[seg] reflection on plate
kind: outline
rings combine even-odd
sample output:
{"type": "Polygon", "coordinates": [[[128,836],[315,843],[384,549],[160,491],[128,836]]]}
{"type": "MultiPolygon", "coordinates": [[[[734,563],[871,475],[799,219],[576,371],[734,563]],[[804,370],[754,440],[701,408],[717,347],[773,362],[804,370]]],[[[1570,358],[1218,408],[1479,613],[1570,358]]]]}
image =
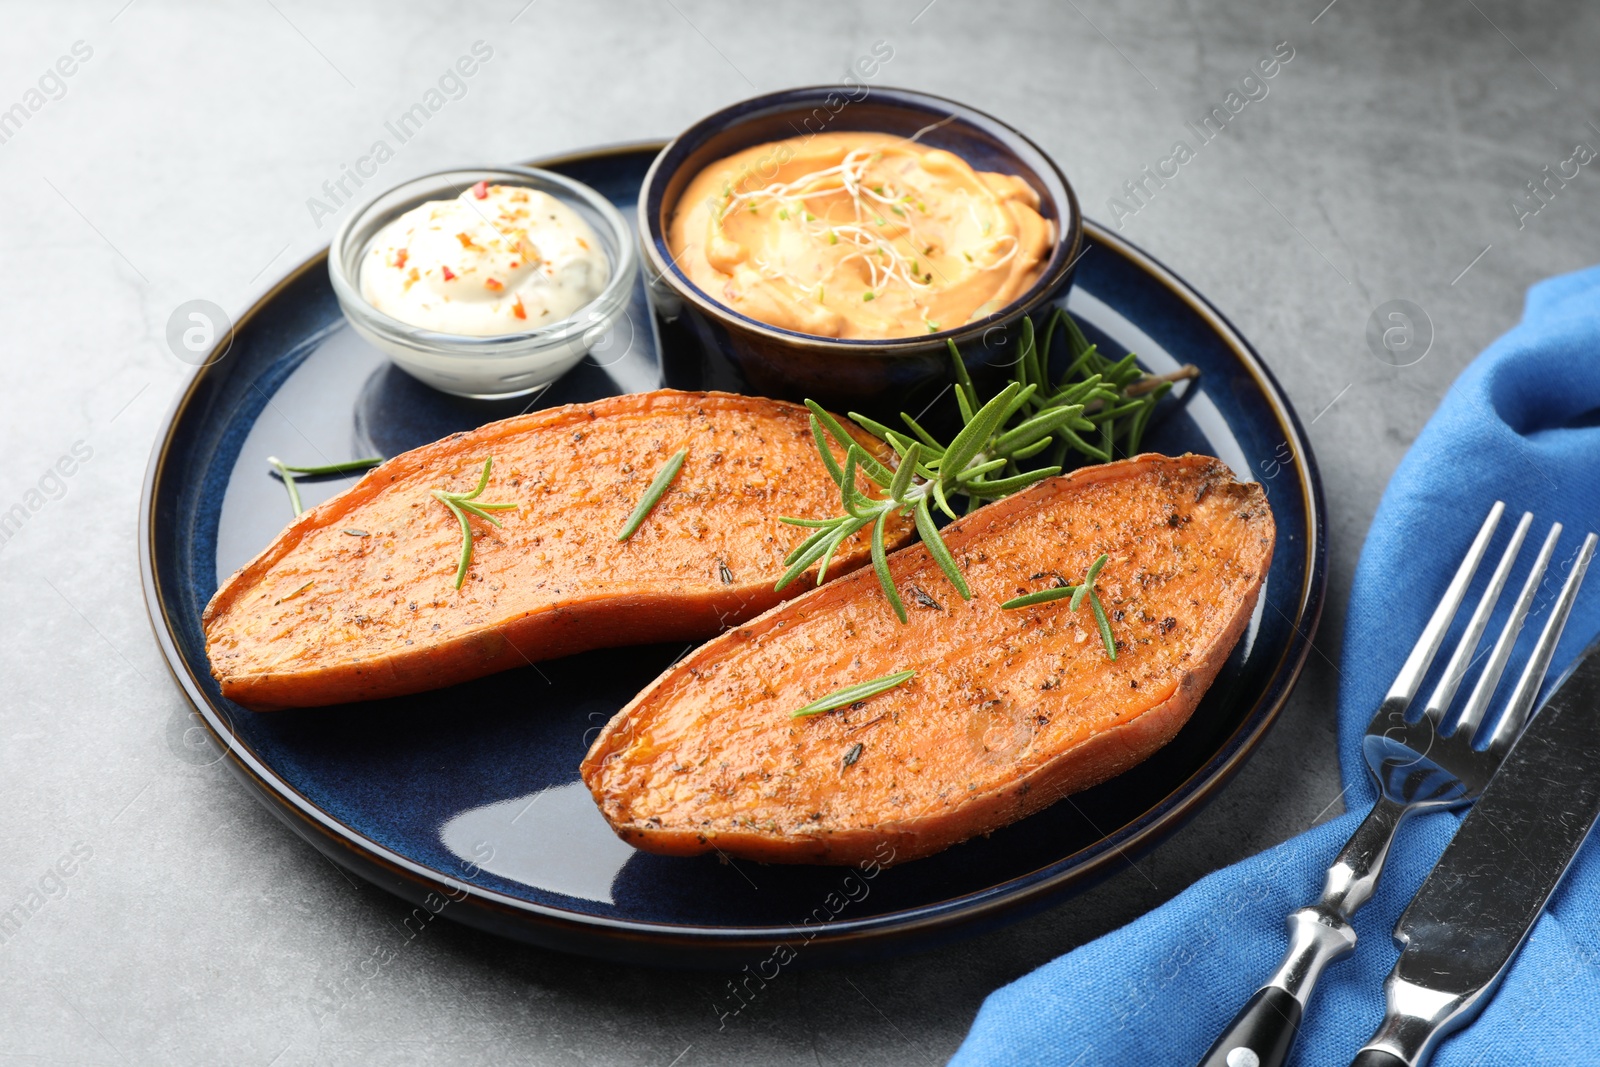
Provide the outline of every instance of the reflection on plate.
{"type": "Polygon", "coordinates": [[[580,781],[544,789],[530,795],[475,807],[452,817],[440,828],[440,838],[446,849],[468,864],[474,864],[491,874],[527,886],[578,899],[614,906],[612,883],[636,850],[612,835],[587,788],[580,781]]]}

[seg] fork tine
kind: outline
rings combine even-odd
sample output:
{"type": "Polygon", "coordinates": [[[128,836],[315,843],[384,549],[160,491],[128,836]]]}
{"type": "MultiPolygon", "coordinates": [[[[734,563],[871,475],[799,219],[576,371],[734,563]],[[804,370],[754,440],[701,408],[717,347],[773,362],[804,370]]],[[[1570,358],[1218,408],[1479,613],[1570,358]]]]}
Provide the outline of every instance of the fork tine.
{"type": "Polygon", "coordinates": [[[1505,508],[1504,502],[1496,500],[1425,628],[1396,677],[1379,710],[1380,716],[1406,710],[1425,676],[1461,603],[1505,508]]]}
{"type": "Polygon", "coordinates": [[[1491,615],[1519,553],[1533,517],[1531,512],[1524,512],[1515,528],[1499,561],[1469,620],[1467,627],[1454,649],[1441,678],[1426,703],[1424,715],[1436,724],[1440,723],[1467,671],[1491,615]]]}
{"type": "Polygon", "coordinates": [[[1456,729],[1464,737],[1475,738],[1476,732],[1484,726],[1487,708],[1496,691],[1544,575],[1563,528],[1560,523],[1553,523],[1525,580],[1521,590],[1461,713],[1456,729]]]}
{"type": "Polygon", "coordinates": [[[1490,741],[1490,749],[1507,748],[1520,734],[1543,682],[1555,649],[1600,537],[1591,532],[1586,537],[1533,653],[1518,682],[1505,712],[1490,741]]]}

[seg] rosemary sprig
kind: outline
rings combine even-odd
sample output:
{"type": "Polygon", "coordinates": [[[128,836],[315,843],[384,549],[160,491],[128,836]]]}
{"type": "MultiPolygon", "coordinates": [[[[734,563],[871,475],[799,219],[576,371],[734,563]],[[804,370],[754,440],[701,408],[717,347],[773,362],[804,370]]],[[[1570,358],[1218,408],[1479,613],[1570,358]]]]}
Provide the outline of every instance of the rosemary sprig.
{"type": "Polygon", "coordinates": [[[300,516],[304,510],[295,479],[287,466],[274,456],[269,456],[266,461],[278,471],[281,479],[287,491],[295,516],[300,516]]]}
{"type": "MultiPolygon", "coordinates": [[[[344,474],[367,470],[385,461],[382,457],[367,457],[353,460],[318,466],[301,466],[277,463],[281,468],[293,473],[308,476],[331,475],[344,474]]],[[[269,458],[269,462],[278,462],[269,458]]]]}
{"type": "Polygon", "coordinates": [[[799,718],[830,711],[861,701],[898,686],[910,680],[915,674],[915,670],[906,670],[839,689],[791,713],[791,718],[799,718]]]}
{"type": "Polygon", "coordinates": [[[1109,558],[1104,552],[1091,565],[1083,582],[1077,585],[1066,584],[1033,592],[1003,602],[1000,608],[1010,610],[1070,598],[1069,610],[1076,612],[1087,597],[1108,657],[1112,661],[1116,660],[1116,642],[1110,629],[1109,620],[1095,588],[1095,582],[1102,568],[1109,558]]]}
{"type": "Polygon", "coordinates": [[[687,449],[680,449],[669,458],[646,489],[645,493],[627,520],[617,539],[620,543],[627,541],[639,528],[680,472],[687,455],[687,449]]]}
{"type": "Polygon", "coordinates": [[[286,464],[274,456],[268,456],[267,461],[278,473],[285,486],[292,506],[297,517],[304,511],[294,474],[310,477],[344,474],[367,470],[385,461],[380,457],[369,457],[333,464],[318,466],[303,466],[286,464]]]}
{"type": "Polygon", "coordinates": [[[433,489],[432,495],[446,505],[459,522],[462,532],[462,548],[454,587],[459,590],[462,585],[473,555],[473,536],[466,514],[470,513],[486,520],[497,527],[502,527],[501,522],[488,512],[517,508],[517,503],[484,503],[477,500],[487,485],[492,467],[492,456],[486,458],[478,484],[471,492],[463,493],[433,489]]]}
{"type": "Polygon", "coordinates": [[[1032,319],[1024,316],[1013,379],[997,396],[982,400],[953,341],[948,344],[956,373],[955,396],[964,426],[948,443],[941,442],[909,415],[902,413],[905,430],[897,430],[854,412],[850,418],[889,445],[898,459],[893,471],[863,448],[826,409],[808,399],[814,442],[831,478],[840,489],[844,514],[824,520],[782,518],[783,522],[813,530],[788,556],[779,591],[815,565],[817,584],[823,582],[832,559],[844,541],[870,526],[872,564],[885,594],[901,623],[909,618],[886,562],[885,527],[891,515],[911,516],[918,535],[953,586],[965,600],[973,595],[939,532],[934,507],[951,519],[958,517],[952,499],[962,500],[968,513],[985,502],[1008,496],[1066,468],[1069,453],[1106,463],[1118,452],[1136,454],[1155,405],[1177,380],[1196,376],[1193,365],[1163,376],[1145,375],[1132,352],[1115,361],[1099,354],[1068,313],[1058,307],[1038,332],[1032,319]],[[1067,369],[1058,379],[1050,378],[1051,357],[1059,337],[1065,337],[1067,369]],[[831,445],[844,450],[844,466],[834,458],[831,445]]]}

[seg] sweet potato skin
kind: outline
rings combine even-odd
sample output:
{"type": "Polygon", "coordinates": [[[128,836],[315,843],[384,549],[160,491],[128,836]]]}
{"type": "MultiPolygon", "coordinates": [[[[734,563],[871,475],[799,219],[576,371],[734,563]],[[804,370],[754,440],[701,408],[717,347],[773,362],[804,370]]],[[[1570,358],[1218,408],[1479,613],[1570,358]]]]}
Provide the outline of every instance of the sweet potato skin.
{"type": "Polygon", "coordinates": [[[1185,723],[1246,627],[1271,561],[1276,528],[1260,485],[1237,483],[1218,459],[1147,455],[1058,476],[949,525],[944,536],[974,595],[963,603],[921,544],[891,555],[890,568],[910,611],[910,623],[898,625],[870,568],[834,581],[716,638],[670,668],[613,719],[586,755],[581,772],[605,817],[622,839],[646,851],[682,855],[711,851],[768,862],[851,864],[866,860],[887,842],[900,863],[1004,826],[1129,769],[1169,741],[1185,723]],[[1102,551],[1111,557],[1096,582],[1119,646],[1115,663],[1107,658],[1088,605],[1072,614],[1066,600],[1003,611],[1003,601],[1065,580],[1077,581],[1102,551]],[[792,720],[789,713],[839,688],[908,668],[918,672],[910,682],[836,712],[792,720]]]}
{"type": "MultiPolygon", "coordinates": [[[[226,697],[255,710],[340,703],[426,691],[524,664],[600,647],[704,638],[808,589],[809,577],[774,593],[786,553],[808,532],[778,523],[779,516],[824,517],[839,513],[839,494],[817,455],[804,407],[755,397],[663,390],[556,408],[497,422],[393,457],[336,497],[300,516],[264,551],[223,583],[203,614],[211,670],[226,697]],[[517,510],[496,512],[504,528],[473,518],[474,559],[461,590],[453,588],[462,540],[458,522],[429,490],[471,490],[487,456],[495,459],[484,502],[517,502],[517,510]],[[624,522],[666,460],[684,446],[689,455],[672,485],[629,541],[616,541],[624,522]]],[[[867,545],[860,536],[840,549],[838,574],[865,562],[867,545]]],[[[882,443],[851,427],[863,444],[886,457],[882,443]]],[[[893,536],[906,540],[906,523],[893,536]]]]}

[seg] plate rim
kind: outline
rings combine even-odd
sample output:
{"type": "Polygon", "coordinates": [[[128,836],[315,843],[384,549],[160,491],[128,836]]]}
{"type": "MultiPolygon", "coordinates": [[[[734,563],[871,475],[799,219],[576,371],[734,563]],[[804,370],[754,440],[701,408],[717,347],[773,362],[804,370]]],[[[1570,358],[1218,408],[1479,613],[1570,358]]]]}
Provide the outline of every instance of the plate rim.
{"type": "MultiPolygon", "coordinates": [[[[1039,909],[1075,885],[1084,887],[1104,877],[1113,862],[1146,851],[1178,830],[1234,777],[1280,714],[1302,675],[1326,600],[1326,507],[1319,469],[1300,419],[1278,381],[1251,344],[1223,313],[1161,261],[1092,219],[1084,218],[1084,237],[1112,248],[1194,311],[1232,352],[1263,393],[1291,449],[1305,507],[1305,572],[1291,638],[1271,673],[1263,705],[1234,729],[1203,765],[1177,783],[1139,817],[1131,831],[1126,826],[1044,866],[974,892],[879,915],[838,919],[803,930],[793,925],[720,925],[668,923],[609,917],[517,898],[425,866],[359,833],[313,803],[245,747],[234,744],[177,647],[168,607],[160,592],[154,548],[157,495],[177,425],[218,359],[197,365],[172,400],[153,441],[142,484],[138,531],[140,576],[147,614],[168,670],[233,773],[280,819],[332,862],[438,915],[455,902],[469,907],[449,909],[452,918],[487,931],[537,945],[612,960],[674,965],[704,965],[798,940],[813,948],[806,958],[859,955],[863,945],[929,945],[923,935],[942,934],[946,939],[993,924],[1006,914],[1039,909]],[[1075,864],[1070,861],[1097,847],[1100,851],[1075,864]]],[[[646,138],[545,156],[523,165],[553,167],[663,149],[667,140],[646,138]]],[[[287,287],[326,262],[326,246],[291,269],[259,295],[234,323],[234,332],[245,326],[287,287]]]]}

